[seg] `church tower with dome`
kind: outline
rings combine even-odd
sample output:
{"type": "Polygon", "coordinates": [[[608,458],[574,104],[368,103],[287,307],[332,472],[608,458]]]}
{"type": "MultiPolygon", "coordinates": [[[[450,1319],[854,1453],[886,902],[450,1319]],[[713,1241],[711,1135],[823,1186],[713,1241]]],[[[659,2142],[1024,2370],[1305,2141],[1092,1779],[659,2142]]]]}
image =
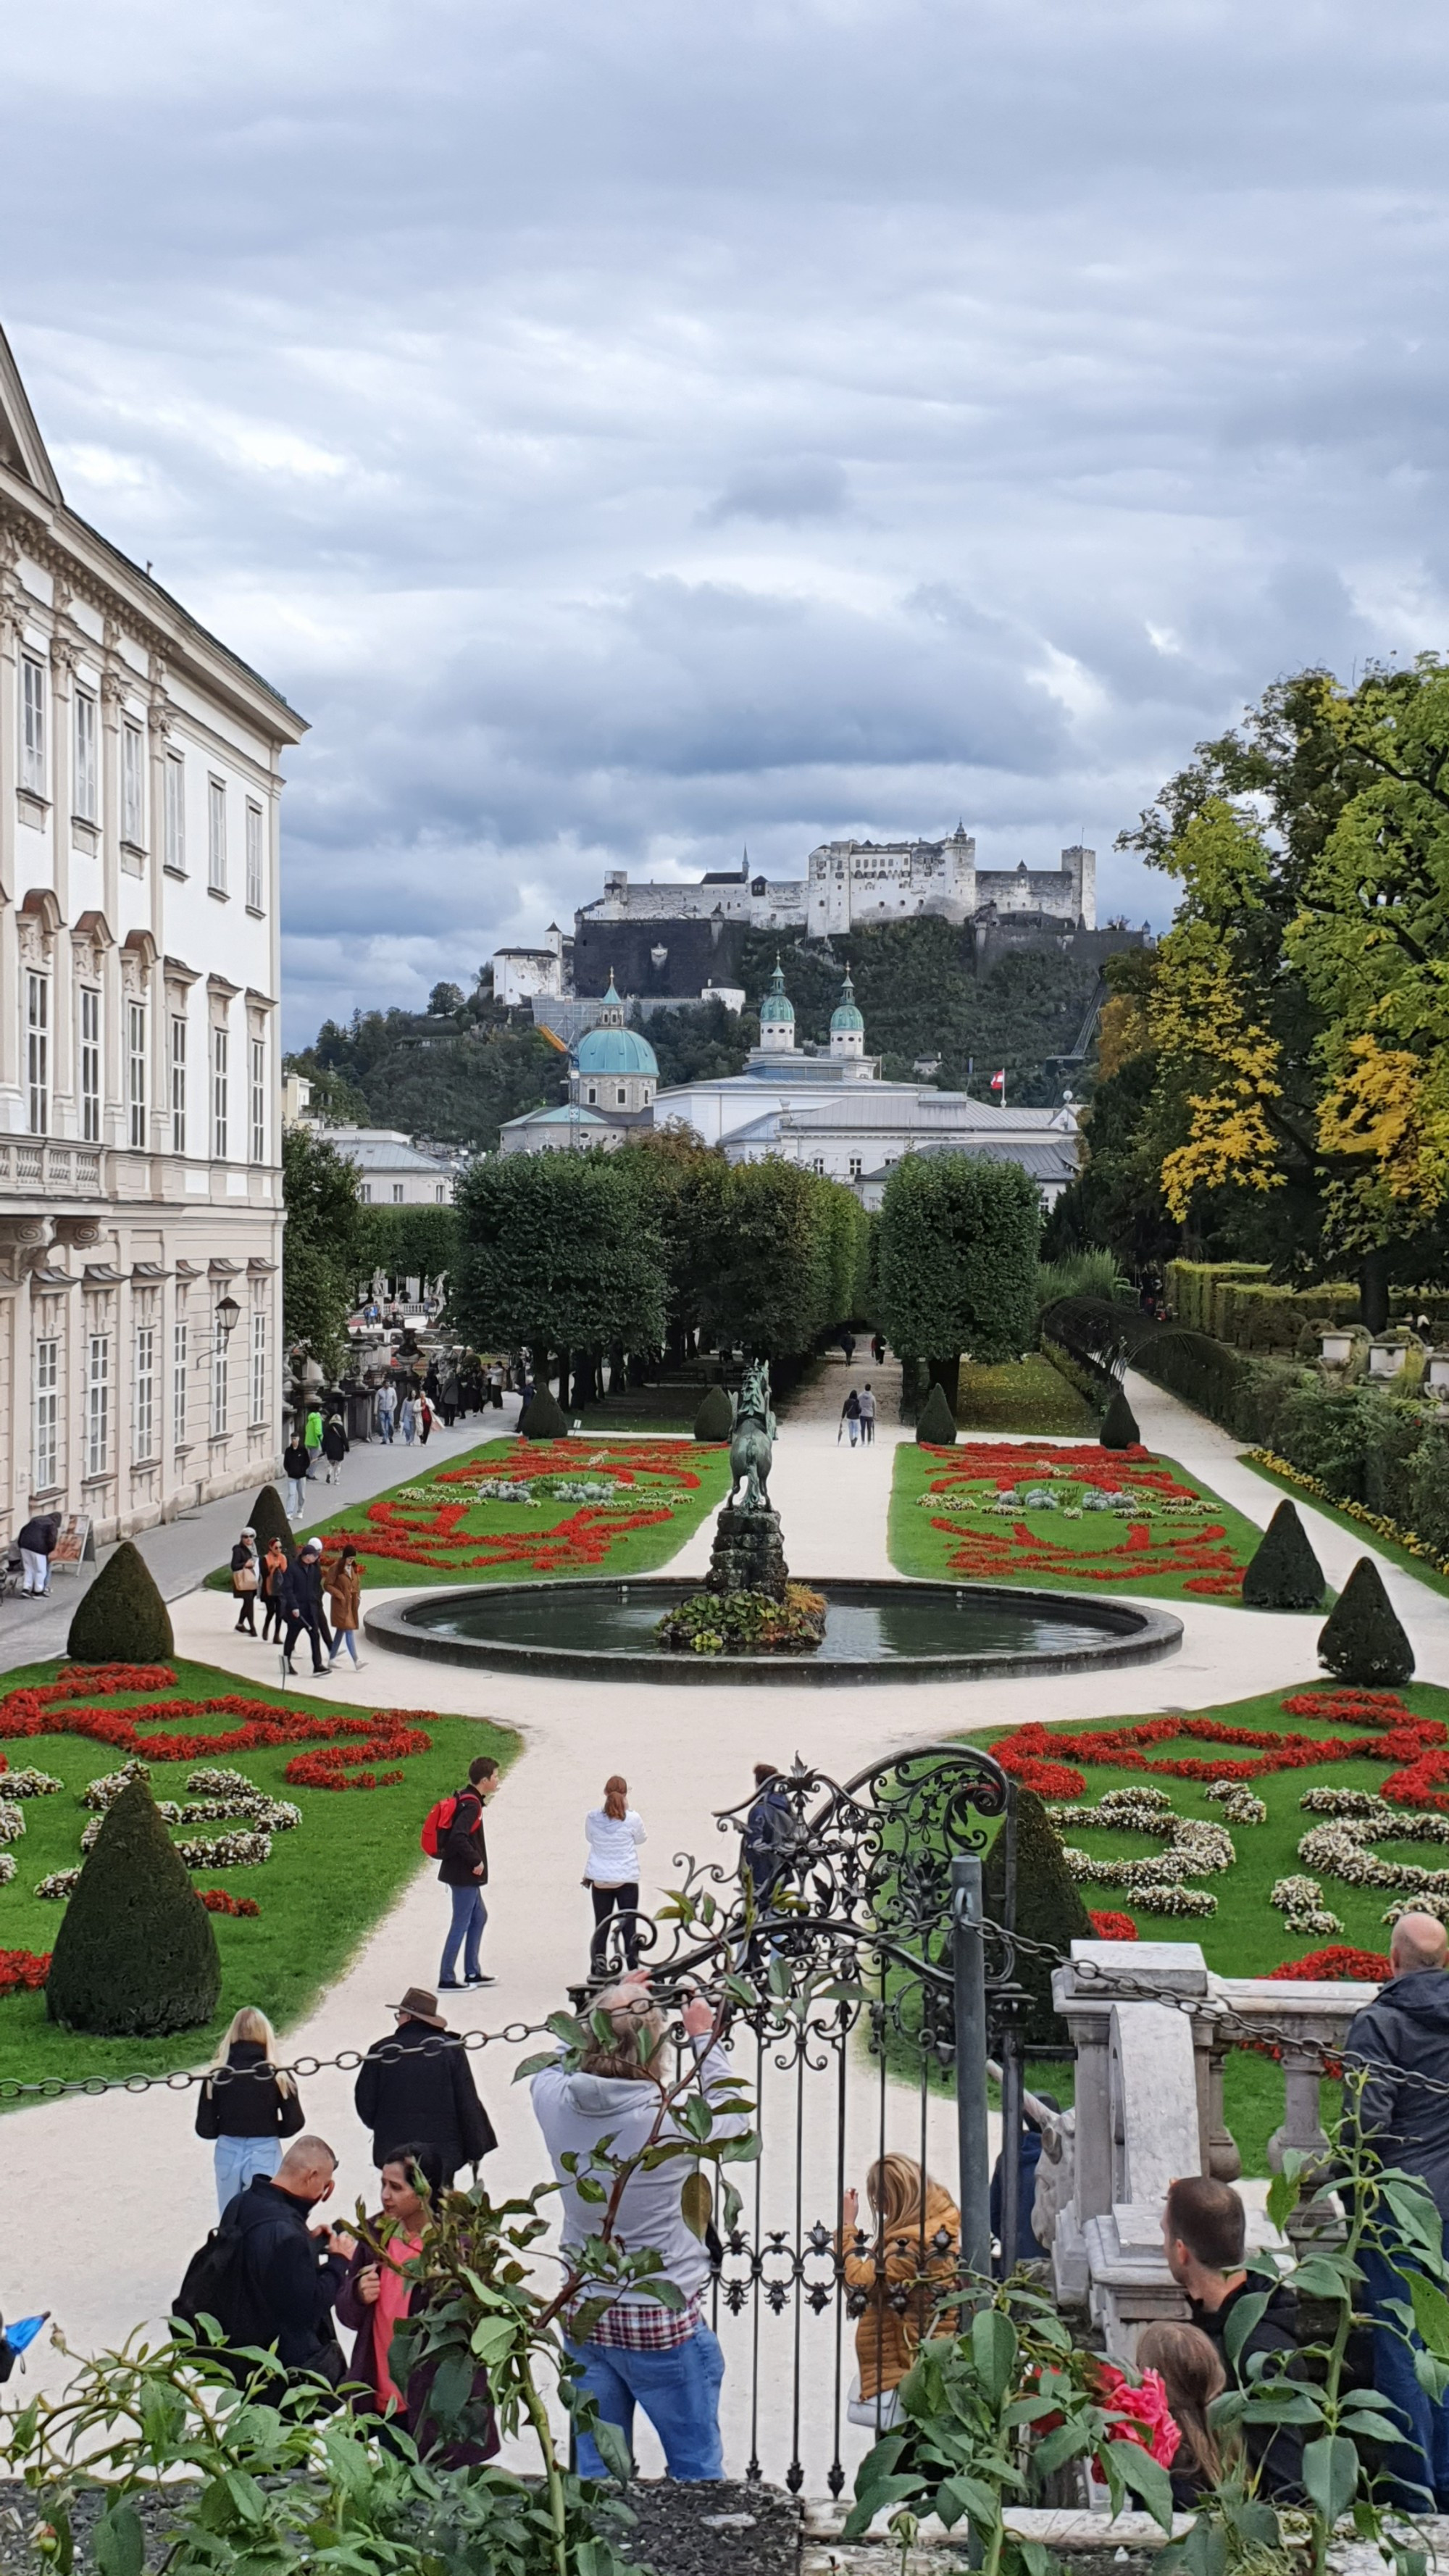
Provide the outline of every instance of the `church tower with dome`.
{"type": "Polygon", "coordinates": [[[760,1041],[754,1054],[771,1060],[796,1052],[795,1012],[784,988],[784,971],[777,953],[776,963],[770,979],[770,986],[760,1005],[760,1041]]]}
{"type": "Polygon", "coordinates": [[[632,1118],[652,1107],[658,1083],[658,1064],[653,1050],[642,1033],[626,1024],[626,1006],[618,994],[612,974],[596,1023],[578,1042],[570,1072],[570,1096],[572,1104],[597,1110],[612,1119],[623,1113],[632,1118]]]}

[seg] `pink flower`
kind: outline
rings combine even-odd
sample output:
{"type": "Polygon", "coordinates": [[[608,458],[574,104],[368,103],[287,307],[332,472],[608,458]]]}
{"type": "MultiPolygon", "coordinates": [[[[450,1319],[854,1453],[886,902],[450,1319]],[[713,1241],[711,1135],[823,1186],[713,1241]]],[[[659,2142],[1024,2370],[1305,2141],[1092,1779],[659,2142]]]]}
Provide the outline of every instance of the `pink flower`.
{"type": "MultiPolygon", "coordinates": [[[[1108,2440],[1131,2441],[1142,2447],[1164,2468],[1170,2468],[1181,2439],[1180,2430],[1170,2410],[1162,2374],[1150,2367],[1143,2372],[1140,2386],[1133,2386],[1116,2366],[1105,2361],[1098,2366],[1100,2400],[1110,2412],[1130,2420],[1110,2425],[1108,2440]]],[[[1098,2471],[1093,2474],[1104,2484],[1098,2471]]]]}

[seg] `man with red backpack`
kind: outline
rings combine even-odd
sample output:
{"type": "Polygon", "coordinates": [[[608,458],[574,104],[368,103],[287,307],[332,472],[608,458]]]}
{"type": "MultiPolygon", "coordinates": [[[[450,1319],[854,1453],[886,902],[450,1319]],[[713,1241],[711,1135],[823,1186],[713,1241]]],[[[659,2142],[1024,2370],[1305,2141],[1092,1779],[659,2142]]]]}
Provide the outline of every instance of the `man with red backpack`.
{"type": "Polygon", "coordinates": [[[482,1891],[489,1877],[482,1811],[499,1787],[498,1763],[489,1756],[477,1756],[469,1766],[468,1784],[453,1796],[439,1801],[425,1820],[421,1838],[423,1851],[439,1859],[439,1880],[452,1894],[452,1922],[443,1950],[439,1988],[454,1991],[461,1983],[471,1986],[490,1985],[497,1981],[480,1970],[480,1940],[488,1918],[482,1891]],[[464,1977],[461,1982],[456,1975],[460,1946],[464,1954],[464,1977]]]}

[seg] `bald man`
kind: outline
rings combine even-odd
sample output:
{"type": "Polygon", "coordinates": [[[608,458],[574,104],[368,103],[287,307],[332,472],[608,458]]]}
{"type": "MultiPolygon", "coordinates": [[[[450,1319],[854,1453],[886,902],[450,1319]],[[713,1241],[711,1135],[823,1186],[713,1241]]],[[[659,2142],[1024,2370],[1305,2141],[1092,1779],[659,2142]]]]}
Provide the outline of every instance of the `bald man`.
{"type": "MultiPolygon", "coordinates": [[[[1449,2090],[1435,2092],[1408,2079],[1423,2074],[1449,2089],[1449,1944],[1443,1924],[1429,1914],[1413,1912],[1399,1918],[1391,1939],[1391,1977],[1350,2026],[1343,2052],[1346,2073],[1358,2062],[1366,2071],[1359,2109],[1361,2132],[1383,2162],[1418,2177],[1437,2205],[1449,2247],[1449,2090]]],[[[1435,2405],[1418,2385],[1411,2348],[1386,2320],[1373,2337],[1376,2388],[1408,2428],[1409,2439],[1387,2463],[1398,2502],[1427,2511],[1426,2488],[1439,2512],[1449,2510],[1449,2402],[1435,2405]]],[[[1390,2302],[1408,2300],[1407,2283],[1382,2253],[1361,2253],[1368,2307],[1383,2318],[1390,2302]]]]}

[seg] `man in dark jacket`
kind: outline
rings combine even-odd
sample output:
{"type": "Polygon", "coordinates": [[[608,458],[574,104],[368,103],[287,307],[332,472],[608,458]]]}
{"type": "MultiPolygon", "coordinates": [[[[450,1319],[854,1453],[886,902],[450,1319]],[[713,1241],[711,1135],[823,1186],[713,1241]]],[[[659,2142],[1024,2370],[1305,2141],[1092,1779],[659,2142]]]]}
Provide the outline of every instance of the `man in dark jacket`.
{"type": "Polygon", "coordinates": [[[454,1990],[458,1987],[457,1968],[460,1946],[464,1957],[464,1983],[471,1986],[491,1985],[496,1979],[480,1970],[480,1944],[488,1916],[482,1891],[488,1880],[488,1861],[482,1814],[499,1786],[498,1765],[491,1757],[478,1756],[470,1763],[467,1785],[456,1794],[451,1824],[439,1850],[439,1882],[452,1893],[451,1923],[443,1950],[439,1981],[440,1990],[454,1990]]]}
{"type": "Polygon", "coordinates": [[[332,2305],[349,2269],[356,2241],[346,2230],[309,2228],[310,2214],[333,2193],[336,2160],[331,2149],[316,2136],[302,2135],[291,2144],[274,2178],[256,2175],[223,2214],[223,2228],[234,2226],[243,2238],[235,2306],[224,2322],[234,2342],[276,2348],[279,2362],[288,2370],[319,2370],[336,2385],[342,2375],[342,2356],[332,2321],[332,2305]]]}
{"type": "MultiPolygon", "coordinates": [[[[1361,2134],[1385,2165],[1417,2177],[1436,2203],[1449,2247],[1449,2092],[1408,2080],[1419,2074],[1441,2088],[1449,2086],[1449,1953],[1444,1925],[1428,1914],[1405,1913],[1395,1925],[1391,1942],[1391,1978],[1349,2027],[1344,2052],[1345,2076],[1352,2076],[1356,2062],[1364,2077],[1356,2114],[1361,2134]]],[[[1386,2313],[1390,2302],[1408,2302],[1409,2285],[1384,2252],[1370,2247],[1361,2254],[1367,2304],[1374,2317],[1374,2386],[1408,2428],[1409,2440],[1386,2464],[1401,2504],[1427,2511],[1424,2490],[1431,2489],[1438,2511],[1449,2511],[1449,2400],[1435,2404],[1418,2384],[1413,2347],[1386,2313]]]]}
{"type": "MultiPolygon", "coordinates": [[[[1248,2386],[1252,2355],[1297,2354],[1296,2303],[1286,2288],[1273,2288],[1264,2313],[1249,2330],[1235,2357],[1230,2358],[1225,2339],[1228,2322],[1241,2300],[1262,2294],[1262,2282],[1250,2277],[1244,2266],[1245,2218],[1242,2201],[1232,2188],[1201,2175],[1174,2180],[1169,2189],[1163,2216],[1163,2239],[1169,2271],[1189,2301],[1191,2321],[1218,2347],[1229,2386],[1248,2386]]],[[[1263,2495],[1289,2502],[1300,2501],[1303,2436],[1300,2427],[1263,2425],[1245,2427],[1245,2447],[1263,2495]]]]}
{"type": "Polygon", "coordinates": [[[800,1829],[779,1772],[774,1766],[758,1763],[753,1767],[757,1796],[749,1812],[742,1840],[741,1857],[752,1883],[756,1908],[764,1910],[796,1847],[800,1829]]]}
{"type": "Polygon", "coordinates": [[[436,1994],[409,1987],[397,2009],[397,2030],[369,2050],[356,2080],[354,2099],[358,2115],[371,2129],[373,2160],[380,2171],[403,2142],[419,2141],[435,2148],[449,2187],[462,2164],[474,2165],[497,2145],[496,2134],[478,2095],[460,2035],[451,2032],[438,2010],[436,1994]]]}
{"type": "Polygon", "coordinates": [[[22,1596],[42,1597],[48,1592],[50,1564],[61,1526],[59,1515],[40,1514],[32,1517],[21,1528],[17,1537],[22,1559],[22,1596]]]}
{"type": "Polygon", "coordinates": [[[320,1540],[309,1540],[282,1579],[282,1598],[287,1621],[282,1660],[283,1678],[296,1674],[292,1655],[304,1627],[310,1637],[313,1673],[325,1672],[333,1643],[324,1613],[321,1572],[322,1548],[320,1540]]]}

